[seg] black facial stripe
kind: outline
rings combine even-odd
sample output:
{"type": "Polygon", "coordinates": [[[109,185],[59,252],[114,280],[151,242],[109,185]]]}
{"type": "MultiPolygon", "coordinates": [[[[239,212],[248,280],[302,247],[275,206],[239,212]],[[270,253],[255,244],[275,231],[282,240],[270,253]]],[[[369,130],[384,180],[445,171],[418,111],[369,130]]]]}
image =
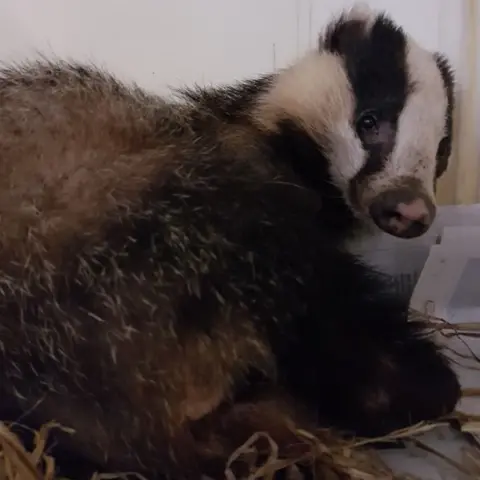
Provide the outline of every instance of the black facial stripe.
{"type": "Polygon", "coordinates": [[[384,15],[379,15],[368,33],[363,22],[357,20],[345,21],[342,17],[329,30],[325,38],[324,48],[342,56],[344,60],[347,72],[356,100],[355,120],[365,111],[375,111],[378,123],[378,137],[376,141],[359,136],[367,153],[366,163],[350,184],[351,194],[355,194],[355,186],[361,183],[368,177],[382,170],[386,160],[391,153],[395,145],[398,118],[405,105],[410,89],[406,59],[406,38],[403,30],[384,15]]]}
{"type": "Polygon", "coordinates": [[[379,172],[383,169],[386,160],[393,150],[395,144],[397,125],[397,119],[394,112],[385,119],[379,121],[378,130],[378,142],[369,142],[363,139],[362,140],[363,147],[367,152],[367,157],[364,165],[358,173],[355,178],[357,182],[361,181],[366,178],[379,172]]]}
{"type": "Polygon", "coordinates": [[[434,57],[442,76],[446,96],[448,101],[446,115],[446,133],[439,146],[437,154],[436,177],[438,178],[444,173],[448,166],[448,160],[450,156],[452,148],[453,111],[454,107],[454,76],[447,59],[437,52],[434,57]]]}

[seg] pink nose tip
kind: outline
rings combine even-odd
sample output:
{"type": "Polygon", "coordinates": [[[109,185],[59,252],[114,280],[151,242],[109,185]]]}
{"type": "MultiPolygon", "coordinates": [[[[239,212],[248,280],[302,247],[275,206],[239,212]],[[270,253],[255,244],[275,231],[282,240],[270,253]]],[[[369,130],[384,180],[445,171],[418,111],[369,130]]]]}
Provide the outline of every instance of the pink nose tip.
{"type": "Polygon", "coordinates": [[[426,203],[423,199],[418,198],[409,203],[398,203],[395,213],[392,218],[393,225],[399,222],[402,227],[407,227],[413,222],[427,223],[429,218],[429,210],[426,203]]]}
{"type": "Polygon", "coordinates": [[[420,236],[428,230],[432,223],[435,216],[435,207],[432,201],[428,197],[424,196],[414,195],[412,191],[407,189],[396,189],[381,194],[373,201],[370,207],[370,215],[379,228],[392,235],[403,238],[412,238],[420,236]]]}

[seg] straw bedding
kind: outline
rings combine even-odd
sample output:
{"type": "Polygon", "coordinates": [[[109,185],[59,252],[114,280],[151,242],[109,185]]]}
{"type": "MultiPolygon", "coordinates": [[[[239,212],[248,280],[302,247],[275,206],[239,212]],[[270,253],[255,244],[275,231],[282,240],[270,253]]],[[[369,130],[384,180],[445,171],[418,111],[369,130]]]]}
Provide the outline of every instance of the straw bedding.
{"type": "MultiPolygon", "coordinates": [[[[471,432],[480,430],[480,419],[457,412],[448,418],[442,419],[435,423],[415,425],[382,438],[365,440],[359,439],[348,441],[342,439],[329,430],[314,432],[296,431],[298,437],[312,445],[308,456],[298,459],[298,463],[309,463],[315,465],[315,460],[321,458],[323,479],[330,480],[424,480],[396,474],[383,462],[372,444],[378,444],[400,440],[408,440],[424,450],[441,458],[443,462],[457,469],[465,478],[480,479],[480,447],[471,436],[471,432]],[[470,449],[466,451],[464,460],[460,463],[433,450],[418,439],[421,434],[446,425],[460,432],[470,440],[470,449]],[[331,465],[331,473],[325,477],[325,464],[331,465]]],[[[10,425],[0,422],[0,480],[60,480],[55,474],[55,459],[49,455],[46,447],[48,436],[52,429],[63,427],[54,423],[44,425],[39,431],[32,432],[33,448],[27,448],[13,432],[10,425]]],[[[294,480],[302,478],[294,465],[289,465],[277,455],[276,445],[263,432],[258,432],[233,453],[225,469],[225,480],[237,480],[229,467],[234,462],[241,461],[248,465],[257,465],[250,469],[248,480],[261,479],[271,479],[277,470],[289,467],[289,479],[294,480]],[[266,461],[259,467],[255,455],[255,446],[258,440],[269,441],[270,453],[266,461]]],[[[460,337],[480,335],[480,325],[452,325],[440,319],[428,318],[432,332],[448,338],[454,335],[460,337]]],[[[91,480],[110,480],[126,478],[126,474],[114,473],[107,475],[95,474],[91,480]]],[[[480,396],[480,384],[478,389],[463,390],[464,396],[480,396]]],[[[455,362],[456,351],[449,349],[453,355],[450,355],[455,362]]],[[[471,356],[475,361],[480,362],[472,351],[471,356]]]]}

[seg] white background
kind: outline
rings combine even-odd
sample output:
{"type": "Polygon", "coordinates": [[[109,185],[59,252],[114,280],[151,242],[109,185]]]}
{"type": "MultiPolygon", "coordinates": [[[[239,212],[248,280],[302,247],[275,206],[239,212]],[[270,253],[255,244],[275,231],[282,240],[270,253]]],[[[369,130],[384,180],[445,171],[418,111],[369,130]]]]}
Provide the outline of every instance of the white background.
{"type": "MultiPolygon", "coordinates": [[[[3,0],[0,3],[0,58],[11,60],[32,56],[36,50],[44,53],[96,61],[120,74],[156,91],[164,91],[165,86],[197,82],[226,82],[267,71],[287,64],[306,49],[315,45],[317,35],[331,15],[353,2],[347,0],[3,0]]],[[[461,67],[462,0],[371,0],[365,3],[386,10],[427,48],[445,50],[457,67],[461,67]]]]}

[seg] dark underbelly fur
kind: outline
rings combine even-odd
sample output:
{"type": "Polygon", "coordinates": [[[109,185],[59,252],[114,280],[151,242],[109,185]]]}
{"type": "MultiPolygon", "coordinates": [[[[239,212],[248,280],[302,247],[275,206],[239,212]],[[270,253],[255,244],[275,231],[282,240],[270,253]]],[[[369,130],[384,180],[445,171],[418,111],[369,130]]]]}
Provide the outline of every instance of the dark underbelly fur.
{"type": "Polygon", "coordinates": [[[256,431],[267,431],[287,456],[293,443],[290,421],[305,429],[331,425],[347,435],[378,435],[417,421],[434,418],[452,409],[460,393],[456,377],[434,344],[422,337],[421,325],[406,322],[406,305],[400,303],[389,293],[388,281],[339,247],[337,232],[322,223],[322,208],[329,217],[328,206],[297,188],[281,185],[252,189],[235,180],[207,189],[182,187],[172,182],[168,189],[146,195],[143,207],[109,228],[102,243],[72,245],[56,275],[47,282],[38,277],[28,297],[15,292],[1,307],[2,318],[17,318],[16,323],[6,320],[0,333],[2,373],[0,392],[33,425],[54,419],[77,430],[72,440],[58,437],[72,456],[64,465],[81,477],[74,455],[92,462],[95,468],[145,472],[150,479],[162,474],[163,468],[172,473],[173,477],[199,479],[202,472],[219,478],[230,453],[256,431]],[[181,412],[173,413],[185,392],[180,373],[185,370],[198,380],[191,401],[198,396],[214,405],[217,390],[224,384],[234,387],[220,395],[214,411],[200,419],[181,420],[181,412]],[[197,356],[178,348],[200,348],[197,338],[204,338],[205,351],[197,356]]]}

